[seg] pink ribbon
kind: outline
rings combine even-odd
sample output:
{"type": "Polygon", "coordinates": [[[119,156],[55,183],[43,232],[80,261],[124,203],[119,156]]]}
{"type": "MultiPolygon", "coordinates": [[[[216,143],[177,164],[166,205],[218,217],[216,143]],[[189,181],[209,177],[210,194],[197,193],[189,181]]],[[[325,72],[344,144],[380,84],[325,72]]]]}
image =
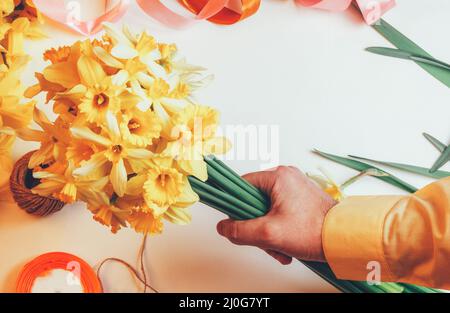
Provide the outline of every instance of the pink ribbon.
{"type": "MultiPolygon", "coordinates": [[[[39,11],[52,20],[56,22],[64,25],[77,32],[87,36],[97,33],[102,29],[102,22],[116,22],[126,13],[130,4],[130,0],[120,0],[112,7],[104,13],[93,19],[86,21],[81,18],[82,9],[80,3],[76,1],[70,1],[66,2],[63,0],[33,0],[34,4],[39,11]]],[[[104,1],[105,7],[107,6],[108,1],[104,1]]]]}
{"type": "MultiPolygon", "coordinates": [[[[102,29],[101,24],[106,21],[111,22],[117,22],[127,11],[130,4],[130,0],[117,0],[115,4],[110,8],[106,9],[109,0],[104,0],[105,12],[91,20],[83,20],[81,17],[81,9],[80,5],[77,1],[49,0],[33,0],[34,3],[38,10],[49,18],[59,23],[67,26],[73,30],[86,36],[94,34],[102,29]]],[[[163,24],[173,28],[183,28],[189,26],[197,20],[209,19],[225,8],[238,11],[241,4],[240,0],[210,0],[195,17],[186,17],[176,13],[163,4],[161,0],[136,0],[136,2],[143,11],[149,16],[163,24]]],[[[383,14],[395,6],[395,0],[355,0],[362,13],[365,20],[368,24],[372,24],[379,20],[383,14]]],[[[308,7],[333,11],[342,11],[347,9],[351,5],[353,0],[295,0],[296,4],[308,7]]]]}
{"type": "MultiPolygon", "coordinates": [[[[366,22],[370,25],[374,24],[377,21],[382,17],[382,15],[395,6],[396,4],[395,0],[355,0],[366,22]]],[[[296,0],[296,3],[300,5],[314,8],[327,10],[334,11],[341,11],[345,10],[352,4],[353,0],[296,0]]]]}

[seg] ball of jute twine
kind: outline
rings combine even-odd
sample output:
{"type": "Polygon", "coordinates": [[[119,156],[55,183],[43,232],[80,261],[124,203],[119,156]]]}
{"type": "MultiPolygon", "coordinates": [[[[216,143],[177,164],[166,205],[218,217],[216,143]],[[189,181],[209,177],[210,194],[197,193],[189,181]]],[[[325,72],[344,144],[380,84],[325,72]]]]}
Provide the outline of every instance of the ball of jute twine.
{"type": "Polygon", "coordinates": [[[41,216],[46,216],[54,213],[60,210],[64,207],[65,203],[52,197],[42,196],[32,193],[31,189],[39,184],[39,180],[34,178],[32,174],[32,170],[28,168],[28,164],[31,157],[35,151],[31,151],[18,160],[15,164],[12,171],[10,179],[10,188],[14,199],[18,206],[30,214],[41,216]]]}

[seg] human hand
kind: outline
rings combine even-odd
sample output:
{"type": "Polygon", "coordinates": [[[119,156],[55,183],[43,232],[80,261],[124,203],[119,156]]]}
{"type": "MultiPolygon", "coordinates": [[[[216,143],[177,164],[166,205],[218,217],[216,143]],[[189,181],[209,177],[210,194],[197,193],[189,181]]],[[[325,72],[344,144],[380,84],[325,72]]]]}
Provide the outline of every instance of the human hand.
{"type": "Polygon", "coordinates": [[[322,243],[322,228],[326,214],[336,203],[333,199],[302,173],[298,168],[282,166],[272,171],[266,171],[248,174],[243,177],[270,196],[272,205],[268,215],[258,218],[244,221],[224,220],[218,223],[217,228],[218,233],[237,245],[247,245],[259,247],[283,264],[290,264],[293,257],[304,260],[319,261],[325,261],[322,243]]]}

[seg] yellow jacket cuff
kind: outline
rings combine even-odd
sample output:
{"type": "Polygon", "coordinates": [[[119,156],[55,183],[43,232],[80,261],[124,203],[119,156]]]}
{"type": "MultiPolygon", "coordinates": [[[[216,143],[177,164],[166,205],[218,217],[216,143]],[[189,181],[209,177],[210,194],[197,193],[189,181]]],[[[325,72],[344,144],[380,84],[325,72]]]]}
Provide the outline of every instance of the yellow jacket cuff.
{"type": "Polygon", "coordinates": [[[325,219],[322,236],[324,251],[326,259],[336,276],[341,279],[365,281],[371,269],[368,264],[373,261],[378,262],[382,281],[392,281],[394,278],[390,270],[384,253],[383,244],[383,236],[385,219],[387,214],[403,197],[401,196],[356,196],[347,198],[330,210],[325,219]]]}

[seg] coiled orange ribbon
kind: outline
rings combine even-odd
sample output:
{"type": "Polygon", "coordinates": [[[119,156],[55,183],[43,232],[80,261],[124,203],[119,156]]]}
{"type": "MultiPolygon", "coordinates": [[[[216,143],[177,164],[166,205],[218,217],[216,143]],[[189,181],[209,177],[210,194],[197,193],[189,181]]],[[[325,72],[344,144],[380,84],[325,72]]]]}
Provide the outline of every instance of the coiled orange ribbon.
{"type": "Polygon", "coordinates": [[[59,269],[67,271],[69,275],[74,275],[78,280],[83,288],[84,293],[101,293],[102,289],[101,284],[92,268],[83,260],[71,254],[60,252],[53,252],[45,254],[39,256],[24,266],[18,278],[16,288],[16,292],[21,293],[31,293],[33,289],[33,286],[37,278],[46,276],[53,270],[59,269]]]}
{"type": "Polygon", "coordinates": [[[242,0],[238,2],[232,2],[225,0],[213,1],[215,0],[179,0],[179,2],[191,12],[197,15],[197,18],[201,19],[205,18],[214,23],[228,25],[236,23],[246,18],[251,16],[257,12],[260,6],[260,0],[242,0]],[[209,6],[212,10],[204,10],[209,6]],[[207,17],[207,13],[215,13],[207,17]],[[228,3],[229,7],[226,7],[228,3]]]}
{"type": "MultiPolygon", "coordinates": [[[[165,25],[175,28],[183,28],[198,20],[205,19],[213,23],[227,25],[233,24],[251,16],[257,12],[262,0],[177,0],[180,4],[191,12],[195,14],[194,18],[186,17],[176,13],[163,4],[163,0],[136,0],[136,2],[146,14],[165,25]]],[[[80,16],[80,4],[83,0],[74,1],[54,0],[33,0],[38,10],[51,19],[63,24],[84,35],[91,35],[101,30],[101,23],[105,21],[115,22],[126,13],[132,0],[104,0],[104,13],[90,21],[83,21],[80,16]]],[[[360,9],[364,18],[368,24],[374,23],[387,11],[395,5],[395,0],[294,0],[297,5],[333,11],[341,11],[346,9],[355,1],[360,9]]]]}

